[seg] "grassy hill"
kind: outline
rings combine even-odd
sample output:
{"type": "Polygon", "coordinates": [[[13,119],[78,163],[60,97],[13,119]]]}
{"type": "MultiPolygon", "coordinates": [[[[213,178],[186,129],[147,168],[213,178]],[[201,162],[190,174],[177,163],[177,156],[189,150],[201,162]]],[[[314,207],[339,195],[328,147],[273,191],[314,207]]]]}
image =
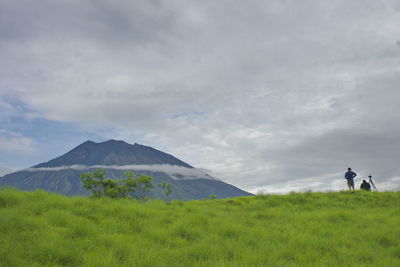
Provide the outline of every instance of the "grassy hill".
{"type": "Polygon", "coordinates": [[[142,203],[132,200],[91,199],[83,197],[70,198],[44,192],[22,192],[11,189],[1,189],[0,194],[0,266],[175,266],[354,266],[400,266],[400,192],[354,192],[310,193],[282,195],[263,195],[222,200],[176,201],[169,203],[157,200],[142,203]]]}

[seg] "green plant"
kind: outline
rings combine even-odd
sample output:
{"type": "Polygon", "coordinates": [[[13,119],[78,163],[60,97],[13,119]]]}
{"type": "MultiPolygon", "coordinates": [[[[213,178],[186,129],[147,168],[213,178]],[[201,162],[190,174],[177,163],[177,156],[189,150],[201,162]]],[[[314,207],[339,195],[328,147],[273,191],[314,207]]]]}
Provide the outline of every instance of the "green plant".
{"type": "Polygon", "coordinates": [[[145,175],[137,175],[134,173],[129,171],[124,173],[125,177],[124,179],[116,180],[106,177],[106,171],[102,169],[99,169],[92,172],[83,173],[79,176],[81,180],[85,189],[91,191],[91,196],[96,198],[100,197],[121,198],[131,196],[135,198],[140,200],[144,200],[147,194],[151,189],[153,187],[152,182],[152,177],[145,175]]]}
{"type": "Polygon", "coordinates": [[[153,187],[152,181],[152,177],[147,175],[140,175],[138,176],[134,173],[130,171],[126,172],[125,173],[126,178],[127,179],[123,180],[122,188],[123,192],[126,192],[126,194],[130,194],[135,198],[141,200],[145,200],[146,196],[150,191],[153,187]]]}
{"type": "Polygon", "coordinates": [[[163,189],[165,194],[166,200],[169,200],[169,196],[172,192],[171,184],[164,182],[161,183],[157,185],[159,186],[163,189]]]}

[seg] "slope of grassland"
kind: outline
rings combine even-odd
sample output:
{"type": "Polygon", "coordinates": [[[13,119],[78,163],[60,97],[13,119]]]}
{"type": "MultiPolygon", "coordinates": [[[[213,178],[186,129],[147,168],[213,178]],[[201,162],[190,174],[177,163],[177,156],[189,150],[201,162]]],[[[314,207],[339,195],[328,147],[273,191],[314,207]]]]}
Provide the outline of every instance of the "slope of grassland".
{"type": "Polygon", "coordinates": [[[21,192],[11,189],[2,189],[0,193],[0,266],[180,266],[400,266],[400,192],[375,193],[371,192],[296,193],[282,196],[268,195],[235,198],[226,200],[176,201],[169,203],[154,200],[143,203],[132,200],[91,199],[82,197],[69,198],[40,191],[34,192],[21,192]]]}

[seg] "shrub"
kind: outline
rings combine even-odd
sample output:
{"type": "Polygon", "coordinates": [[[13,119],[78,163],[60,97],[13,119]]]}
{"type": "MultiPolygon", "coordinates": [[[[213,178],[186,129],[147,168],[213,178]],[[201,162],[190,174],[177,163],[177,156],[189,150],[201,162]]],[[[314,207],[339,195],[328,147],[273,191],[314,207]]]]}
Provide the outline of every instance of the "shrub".
{"type": "Polygon", "coordinates": [[[141,200],[145,199],[146,195],[151,189],[153,187],[152,182],[152,177],[147,175],[137,175],[132,172],[125,172],[125,179],[116,180],[106,177],[106,171],[102,169],[99,169],[92,172],[86,173],[81,174],[80,178],[82,182],[85,189],[91,191],[91,196],[96,198],[100,197],[121,198],[131,196],[137,199],[141,200]]]}

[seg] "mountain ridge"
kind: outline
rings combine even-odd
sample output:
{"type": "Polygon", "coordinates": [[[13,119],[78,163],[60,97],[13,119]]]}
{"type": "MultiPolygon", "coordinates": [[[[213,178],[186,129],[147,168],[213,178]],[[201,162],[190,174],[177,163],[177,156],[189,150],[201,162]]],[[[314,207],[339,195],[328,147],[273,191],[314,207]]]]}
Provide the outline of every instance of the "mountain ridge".
{"type": "Polygon", "coordinates": [[[63,155],[55,158],[44,163],[39,163],[31,168],[56,167],[74,165],[142,165],[165,164],[180,166],[189,168],[193,168],[192,166],[182,161],[171,155],[151,147],[142,145],[135,143],[133,145],[120,140],[111,139],[107,141],[97,143],[89,140],[79,145],[63,155]]]}

